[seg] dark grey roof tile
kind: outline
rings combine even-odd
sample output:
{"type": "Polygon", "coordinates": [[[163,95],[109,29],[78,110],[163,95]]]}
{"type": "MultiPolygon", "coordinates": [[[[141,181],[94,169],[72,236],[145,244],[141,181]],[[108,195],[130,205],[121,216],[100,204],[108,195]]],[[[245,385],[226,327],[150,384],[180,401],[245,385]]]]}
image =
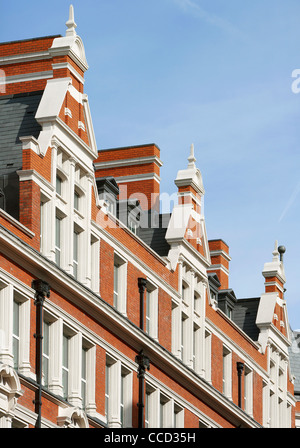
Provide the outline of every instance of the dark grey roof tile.
{"type": "Polygon", "coordinates": [[[258,341],[259,330],[256,324],[256,319],[260,298],[248,298],[246,299],[239,299],[235,304],[232,316],[232,320],[254,341],[258,341]]]}

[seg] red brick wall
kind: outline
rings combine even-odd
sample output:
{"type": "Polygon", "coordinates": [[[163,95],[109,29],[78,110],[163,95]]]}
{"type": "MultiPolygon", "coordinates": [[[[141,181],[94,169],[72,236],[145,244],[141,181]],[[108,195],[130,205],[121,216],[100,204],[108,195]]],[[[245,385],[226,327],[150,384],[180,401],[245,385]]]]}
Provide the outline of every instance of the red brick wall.
{"type": "Polygon", "coordinates": [[[19,218],[20,222],[33,232],[34,232],[35,236],[32,240],[32,246],[39,250],[40,244],[40,188],[35,182],[31,181],[21,181],[20,184],[20,207],[19,218]]]}
{"type": "Polygon", "coordinates": [[[113,305],[113,277],[114,255],[114,251],[112,247],[107,243],[103,240],[101,240],[100,247],[100,296],[111,305],[113,305]]]}

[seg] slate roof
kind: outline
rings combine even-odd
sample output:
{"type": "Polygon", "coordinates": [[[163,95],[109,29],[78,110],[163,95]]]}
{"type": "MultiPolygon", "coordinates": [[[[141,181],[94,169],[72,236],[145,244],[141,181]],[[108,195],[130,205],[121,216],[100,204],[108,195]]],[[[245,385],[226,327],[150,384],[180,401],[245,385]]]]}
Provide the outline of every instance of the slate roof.
{"type": "Polygon", "coordinates": [[[295,380],[294,387],[295,394],[300,395],[300,330],[292,331],[291,329],[291,345],[289,348],[290,365],[292,374],[295,376],[295,380]]]}
{"type": "Polygon", "coordinates": [[[25,136],[33,136],[37,138],[41,129],[34,117],[42,95],[42,91],[22,94],[9,95],[5,96],[0,96],[0,176],[14,172],[22,167],[22,144],[18,137],[25,136]]]}
{"type": "Polygon", "coordinates": [[[259,330],[255,322],[257,314],[260,298],[256,298],[238,299],[234,306],[232,317],[233,322],[235,322],[253,341],[257,341],[259,334],[259,330]]]}
{"type": "Polygon", "coordinates": [[[22,136],[31,136],[38,137],[41,128],[35,119],[35,116],[43,91],[11,95],[0,96],[0,189],[1,193],[0,198],[0,207],[7,211],[7,212],[18,220],[19,208],[19,178],[16,171],[22,168],[22,143],[19,138],[22,136]]]}
{"type": "Polygon", "coordinates": [[[168,225],[170,218],[170,214],[159,214],[159,223],[157,227],[150,227],[150,226],[143,228],[142,227],[138,228],[137,235],[150,247],[160,256],[167,256],[169,251],[170,247],[165,238],[166,233],[168,225]]]}

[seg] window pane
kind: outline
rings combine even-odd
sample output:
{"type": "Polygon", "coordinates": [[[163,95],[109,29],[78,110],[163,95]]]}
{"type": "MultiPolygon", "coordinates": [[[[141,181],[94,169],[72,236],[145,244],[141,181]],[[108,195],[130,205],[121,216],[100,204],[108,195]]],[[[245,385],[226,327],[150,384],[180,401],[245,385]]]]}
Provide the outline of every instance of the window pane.
{"type": "Polygon", "coordinates": [[[20,303],[14,300],[13,305],[13,348],[14,364],[14,368],[17,369],[19,364],[19,327],[20,307],[20,303]]]}
{"type": "Polygon", "coordinates": [[[114,265],[114,307],[118,308],[118,294],[119,286],[118,271],[119,267],[116,265],[114,265]]]}
{"type": "Polygon", "coordinates": [[[44,321],[43,326],[43,353],[47,355],[49,355],[49,323],[44,321]]]}
{"type": "Polygon", "coordinates": [[[17,369],[18,369],[19,361],[19,340],[14,338],[13,341],[13,348],[14,364],[14,368],[17,369]]]}
{"type": "Polygon", "coordinates": [[[146,331],[149,335],[150,331],[150,306],[151,294],[147,289],[146,296],[146,331]]]}
{"type": "Polygon", "coordinates": [[[55,239],[55,252],[56,260],[55,260],[58,265],[60,265],[60,259],[61,241],[61,219],[57,217],[56,218],[55,239]]]}
{"type": "Polygon", "coordinates": [[[105,372],[105,415],[108,420],[109,406],[109,367],[110,366],[106,365],[105,372]]]}
{"type": "Polygon", "coordinates": [[[79,195],[75,190],[74,193],[74,209],[79,210],[79,195]]]}
{"type": "Polygon", "coordinates": [[[15,336],[19,336],[19,313],[20,303],[14,300],[13,307],[13,332],[15,336]]]}
{"type": "Polygon", "coordinates": [[[44,383],[45,387],[48,387],[48,383],[49,363],[49,323],[44,321],[43,326],[43,352],[42,367],[44,383]]]}
{"type": "Polygon", "coordinates": [[[82,351],[82,378],[85,379],[86,379],[86,353],[87,353],[86,349],[83,348],[82,351]]]}
{"type": "Polygon", "coordinates": [[[61,222],[60,218],[56,217],[56,237],[55,242],[56,240],[56,245],[59,249],[60,248],[61,238],[61,225],[60,227],[61,222]]]}
{"type": "Polygon", "coordinates": [[[63,369],[62,376],[63,390],[63,394],[64,398],[67,398],[68,396],[68,372],[64,370],[63,369]]]}
{"type": "Polygon", "coordinates": [[[60,196],[62,192],[62,180],[58,175],[56,178],[56,191],[60,196]]]}
{"type": "Polygon", "coordinates": [[[78,269],[78,244],[79,234],[75,231],[74,230],[73,237],[73,274],[77,279],[78,269]]]}
{"type": "Polygon", "coordinates": [[[81,382],[81,390],[82,404],[84,409],[86,405],[86,378],[87,370],[86,366],[87,358],[87,350],[84,348],[82,348],[82,355],[81,382]]]}
{"type": "Polygon", "coordinates": [[[68,368],[68,344],[69,340],[67,336],[65,334],[63,337],[63,366],[66,368],[68,368]]]}
{"type": "Polygon", "coordinates": [[[160,428],[163,428],[164,426],[164,404],[161,400],[160,402],[160,428]]]}
{"type": "Polygon", "coordinates": [[[124,424],[124,380],[125,376],[123,375],[121,375],[121,394],[120,411],[120,415],[121,425],[123,428],[124,424]]]}
{"type": "Polygon", "coordinates": [[[63,335],[63,355],[62,364],[63,362],[62,369],[62,375],[63,391],[64,397],[67,398],[68,394],[68,377],[69,373],[68,366],[69,365],[68,360],[69,338],[65,335],[63,335]]]}
{"type": "Polygon", "coordinates": [[[150,396],[150,392],[146,391],[145,404],[145,428],[148,428],[149,426],[149,412],[150,396]]]}

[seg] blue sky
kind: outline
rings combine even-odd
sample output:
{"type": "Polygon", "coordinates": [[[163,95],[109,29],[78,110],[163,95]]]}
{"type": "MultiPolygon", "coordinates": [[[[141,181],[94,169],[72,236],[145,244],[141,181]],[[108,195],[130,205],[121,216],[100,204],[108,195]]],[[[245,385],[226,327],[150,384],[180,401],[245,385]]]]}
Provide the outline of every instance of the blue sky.
{"type": "MultiPolygon", "coordinates": [[[[288,313],[292,329],[300,329],[300,297],[297,281],[300,271],[300,243],[299,234],[300,212],[300,94],[292,91],[293,71],[300,68],[300,2],[296,0],[249,0],[223,0],[73,0],[77,31],[83,40],[89,67],[86,77],[85,90],[89,97],[98,148],[103,148],[151,143],[156,143],[161,148],[161,191],[171,194],[177,191],[174,182],[178,170],[186,166],[191,142],[195,145],[196,162],[201,171],[206,192],[204,206],[208,239],[221,238],[230,246],[230,286],[239,298],[259,296],[264,290],[264,280],[261,273],[265,262],[271,261],[275,239],[286,247],[285,262],[288,313]]],[[[56,0],[50,2],[30,1],[12,1],[8,3],[1,0],[0,42],[65,33],[70,1],[56,0]]]]}

